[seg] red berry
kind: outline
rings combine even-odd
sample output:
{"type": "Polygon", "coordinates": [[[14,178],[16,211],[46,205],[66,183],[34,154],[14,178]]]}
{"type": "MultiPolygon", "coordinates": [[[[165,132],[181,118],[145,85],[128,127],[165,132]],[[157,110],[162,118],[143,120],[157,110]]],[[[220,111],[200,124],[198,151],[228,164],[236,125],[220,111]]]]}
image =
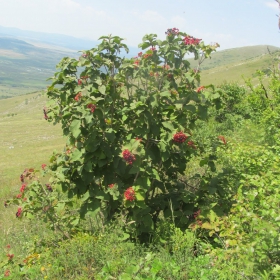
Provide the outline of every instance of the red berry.
{"type": "Polygon", "coordinates": [[[173,138],[174,142],[178,143],[182,143],[186,141],[188,137],[187,135],[186,135],[182,132],[176,132],[178,133],[174,134],[173,138]]]}
{"type": "Polygon", "coordinates": [[[134,155],[127,149],[125,149],[122,153],[124,159],[127,163],[131,165],[136,159],[134,155]]]}
{"type": "Polygon", "coordinates": [[[126,200],[133,201],[136,199],[135,192],[135,190],[131,187],[130,187],[125,191],[124,195],[126,200]]]}

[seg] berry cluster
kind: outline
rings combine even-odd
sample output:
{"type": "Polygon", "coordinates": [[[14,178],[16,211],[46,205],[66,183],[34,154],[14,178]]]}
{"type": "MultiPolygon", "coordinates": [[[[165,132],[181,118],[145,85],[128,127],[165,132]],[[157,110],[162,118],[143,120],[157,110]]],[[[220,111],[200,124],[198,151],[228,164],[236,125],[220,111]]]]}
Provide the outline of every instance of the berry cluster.
{"type": "Polygon", "coordinates": [[[167,29],[167,31],[165,33],[167,36],[176,35],[179,33],[179,29],[177,28],[169,28],[171,29],[167,29]]]}
{"type": "Polygon", "coordinates": [[[134,155],[127,149],[123,151],[122,154],[124,159],[127,163],[131,165],[136,159],[134,155]]]}
{"type": "Polygon", "coordinates": [[[21,189],[20,187],[20,192],[23,193],[27,185],[26,184],[22,184],[21,189]]]}
{"type": "Polygon", "coordinates": [[[91,103],[87,105],[87,109],[88,107],[92,113],[94,113],[96,106],[97,105],[95,105],[91,103]]]}
{"type": "Polygon", "coordinates": [[[22,213],[22,209],[23,208],[19,207],[17,212],[16,213],[16,217],[20,217],[22,213]]]}
{"type": "Polygon", "coordinates": [[[197,88],[196,91],[197,92],[199,93],[200,92],[204,90],[206,88],[203,86],[201,86],[197,88]]]}
{"type": "Polygon", "coordinates": [[[20,180],[23,184],[24,180],[24,175],[22,173],[20,176],[20,180]]]}
{"type": "Polygon", "coordinates": [[[75,101],[79,101],[82,95],[82,93],[80,92],[75,96],[74,100],[75,98],[75,101]]]}
{"type": "Polygon", "coordinates": [[[195,45],[199,44],[202,39],[198,39],[191,36],[188,36],[184,38],[183,41],[185,44],[186,45],[195,45]]]}
{"type": "Polygon", "coordinates": [[[130,187],[125,191],[124,195],[126,200],[133,201],[136,199],[135,192],[135,190],[131,187],[130,187]]]}
{"type": "Polygon", "coordinates": [[[174,142],[178,143],[182,143],[186,141],[188,137],[187,135],[186,135],[182,132],[176,132],[178,133],[174,134],[173,138],[174,142]]]}

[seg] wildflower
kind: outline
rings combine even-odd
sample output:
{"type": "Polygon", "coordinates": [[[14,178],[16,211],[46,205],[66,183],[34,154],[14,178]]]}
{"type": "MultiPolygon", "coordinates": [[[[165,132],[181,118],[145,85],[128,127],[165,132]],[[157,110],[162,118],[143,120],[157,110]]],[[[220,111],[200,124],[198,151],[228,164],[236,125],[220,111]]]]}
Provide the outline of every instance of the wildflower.
{"type": "Polygon", "coordinates": [[[136,199],[135,192],[135,190],[131,187],[130,187],[125,191],[124,195],[126,200],[133,201],[136,199]]]}
{"type": "Polygon", "coordinates": [[[218,139],[222,142],[223,142],[224,146],[225,144],[226,146],[227,142],[224,136],[220,135],[219,137],[218,135],[218,139]]]}
{"type": "Polygon", "coordinates": [[[127,149],[125,149],[122,153],[124,159],[127,163],[131,165],[136,159],[134,155],[127,149]]]}
{"type": "Polygon", "coordinates": [[[75,97],[74,99],[77,101],[79,101],[82,95],[82,93],[80,91],[75,97]]]}
{"type": "Polygon", "coordinates": [[[22,213],[22,209],[23,208],[19,207],[17,212],[16,213],[16,217],[20,217],[22,213]]]}
{"type": "Polygon", "coordinates": [[[87,105],[87,109],[88,107],[92,113],[94,113],[96,106],[97,105],[95,105],[91,103],[87,105]]]}
{"type": "Polygon", "coordinates": [[[44,171],[45,169],[45,168],[47,165],[46,164],[42,164],[41,167],[44,171]]]}
{"type": "Polygon", "coordinates": [[[178,143],[182,143],[185,142],[188,137],[187,135],[186,135],[182,132],[176,132],[178,133],[174,134],[173,138],[174,142],[178,143]]]}
{"type": "Polygon", "coordinates": [[[201,86],[197,88],[196,91],[197,92],[199,93],[200,92],[204,90],[206,88],[203,86],[201,86]]]}
{"type": "Polygon", "coordinates": [[[27,185],[26,184],[22,184],[21,189],[20,187],[20,192],[23,193],[27,185]]]}

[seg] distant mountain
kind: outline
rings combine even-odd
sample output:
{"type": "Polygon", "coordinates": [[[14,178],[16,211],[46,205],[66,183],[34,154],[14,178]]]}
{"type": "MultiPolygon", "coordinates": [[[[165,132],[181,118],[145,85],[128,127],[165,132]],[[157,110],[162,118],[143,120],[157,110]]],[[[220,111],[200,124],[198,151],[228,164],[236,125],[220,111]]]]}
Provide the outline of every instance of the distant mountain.
{"type": "MultiPolygon", "coordinates": [[[[59,47],[63,50],[74,51],[78,51],[91,49],[100,43],[100,41],[91,40],[85,39],[59,34],[50,33],[38,32],[23,30],[16,28],[6,27],[0,26],[0,37],[7,37],[19,39],[32,43],[37,44],[47,44],[51,48],[59,47]]],[[[122,55],[130,57],[136,56],[138,52],[138,48],[132,47],[129,46],[130,52],[128,55],[124,52],[122,52],[122,55]]],[[[1,44],[0,47],[1,49],[1,44]]]]}
{"type": "Polygon", "coordinates": [[[38,32],[23,30],[16,28],[6,27],[0,26],[0,36],[4,37],[10,37],[37,42],[48,44],[78,51],[81,50],[90,49],[97,45],[97,41],[83,39],[65,35],[59,34],[48,33],[38,32]]]}
{"type": "Polygon", "coordinates": [[[60,60],[65,56],[78,57],[78,53],[68,52],[38,47],[19,39],[4,37],[0,37],[0,98],[4,96],[7,97],[44,89],[50,83],[45,80],[52,76],[55,71],[55,67],[60,60]]]}

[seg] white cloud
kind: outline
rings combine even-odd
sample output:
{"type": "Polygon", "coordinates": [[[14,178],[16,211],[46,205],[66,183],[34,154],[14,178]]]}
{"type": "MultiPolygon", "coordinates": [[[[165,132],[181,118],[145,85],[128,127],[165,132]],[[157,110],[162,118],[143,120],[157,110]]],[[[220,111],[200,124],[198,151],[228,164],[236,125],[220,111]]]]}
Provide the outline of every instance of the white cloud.
{"type": "Polygon", "coordinates": [[[275,10],[279,10],[279,4],[275,1],[273,2],[265,2],[265,4],[266,6],[275,10]]]}

